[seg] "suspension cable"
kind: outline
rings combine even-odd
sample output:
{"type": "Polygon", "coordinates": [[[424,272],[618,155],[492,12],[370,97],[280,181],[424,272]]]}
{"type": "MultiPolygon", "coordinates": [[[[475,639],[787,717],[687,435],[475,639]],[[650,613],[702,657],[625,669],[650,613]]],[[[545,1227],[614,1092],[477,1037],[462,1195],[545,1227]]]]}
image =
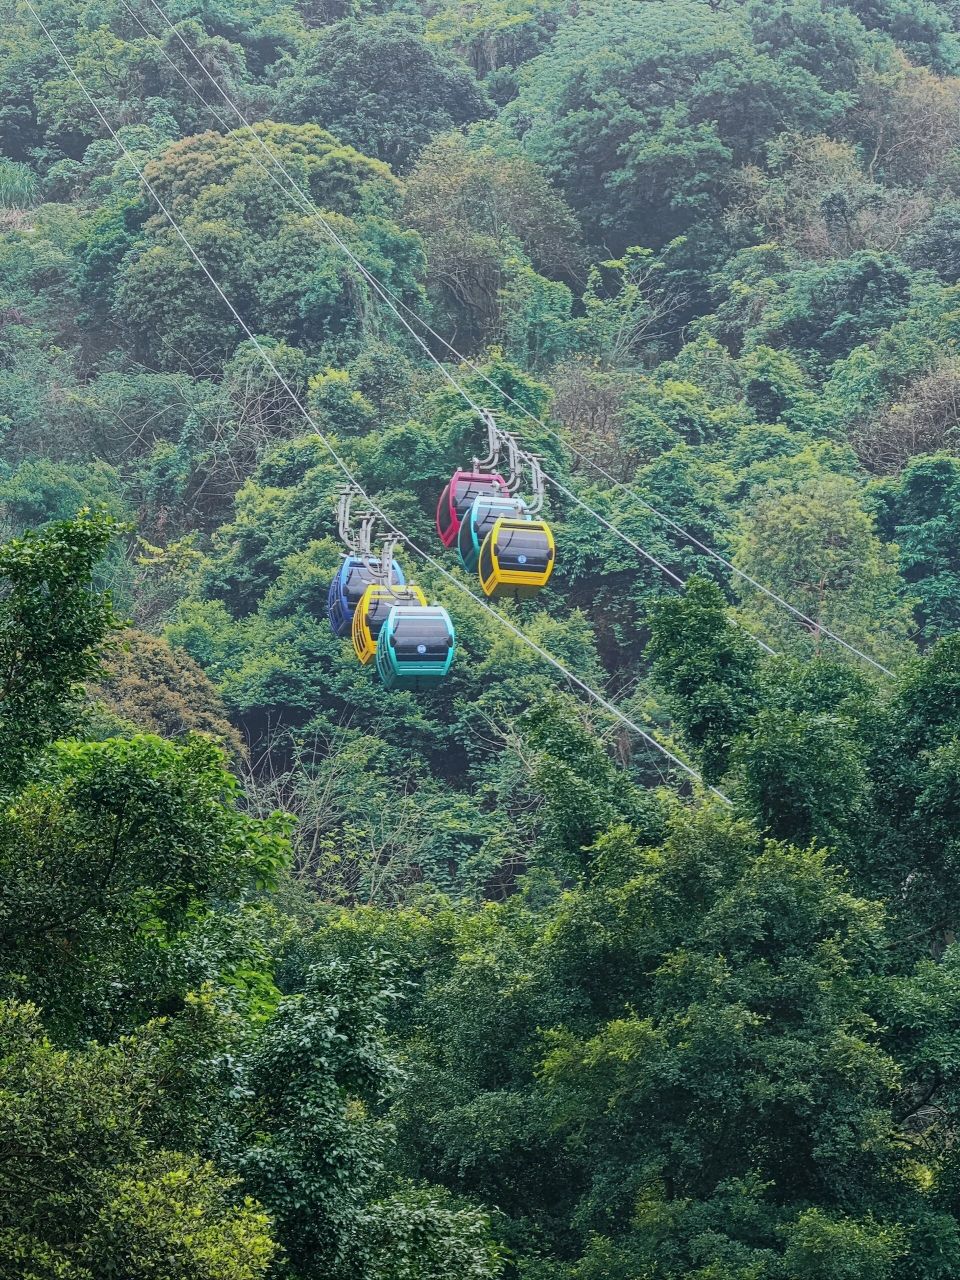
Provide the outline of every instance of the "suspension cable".
{"type": "MultiPolygon", "coordinates": [[[[425,341],[402,314],[401,309],[452,353],[460,363],[468,366],[500,394],[579,458],[585,457],[505,392],[477,366],[461,355],[387,285],[374,276],[347,244],[277,156],[265,143],[241,109],[203,63],[156,1],[149,1],[194,62],[242,123],[250,137],[284,178],[284,184],[253,155],[253,161],[278,189],[294,198],[306,215],[317,222],[337,247],[341,249],[453,388],[482,419],[484,412],[460,381],[451,374],[425,341]]],[[[686,580],[560,481],[544,471],[546,480],[680,588],[685,588],[686,580]]],[[[223,128],[232,133],[233,127],[173,61],[155,34],[149,30],[126,0],[120,0],[123,6],[144,33],[156,42],[163,57],[173,70],[193,92],[223,128]]],[[[735,618],[735,625],[747,635],[769,656],[778,656],[776,650],[756,635],[735,618]]],[[[252,155],[247,141],[234,133],[245,154],[252,155]]]]}
{"type": "Polygon", "coordinates": [[[55,52],[125,159],[134,171],[184,246],[264,362],[283,387],[349,483],[356,486],[385,525],[414,553],[430,565],[457,589],[466,595],[594,701],[669,760],[690,778],[703,786],[727,805],[732,806],[730,798],[717,788],[705,782],[700,773],[675,754],[574,673],[485,600],[477,595],[443,565],[413,541],[360,486],[354,474],[316,423],[312,416],[217,281],[93,97],[47,27],[31,0],[23,0],[55,52]]]}
{"type": "MultiPolygon", "coordinates": [[[[409,330],[413,332],[397,311],[398,307],[409,315],[459,362],[469,368],[505,400],[588,466],[691,544],[789,613],[803,626],[827,637],[886,676],[893,678],[894,674],[889,668],[808,615],[704,542],[642,496],[636,489],[620,480],[550,427],[501,387],[471,360],[464,356],[417,313],[394,291],[374,277],[341,240],[320,211],[279,159],[253,130],[253,126],[236,103],[203,63],[156,0],[149,1],[200,70],[245,126],[296,195],[310,206],[305,211],[317,220],[348,255],[371,285],[409,330]]],[[[603,519],[575,494],[566,490],[569,497],[676,582],[685,585],[684,580],[670,571],[615,525],[603,519]]],[[[169,57],[158,40],[163,56],[224,127],[231,128],[169,57]]],[[[414,334],[451,384],[476,408],[465,389],[453,379],[425,344],[414,334]]],[[[144,25],[125,0],[120,1],[145,33],[157,39],[144,25]]],[[[777,652],[742,627],[769,655],[777,652]]]]}

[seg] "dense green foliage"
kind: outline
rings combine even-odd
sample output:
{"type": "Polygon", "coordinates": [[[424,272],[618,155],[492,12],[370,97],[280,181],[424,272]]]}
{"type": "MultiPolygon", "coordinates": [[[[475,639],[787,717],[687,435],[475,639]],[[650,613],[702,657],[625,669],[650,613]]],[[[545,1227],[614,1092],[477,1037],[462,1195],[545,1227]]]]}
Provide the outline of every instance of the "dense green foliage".
{"type": "Polygon", "coordinates": [[[960,1270],[960,12],[954,0],[251,0],[156,7],[150,0],[33,0],[44,22],[128,151],[123,156],[25,5],[3,0],[0,86],[0,1280],[954,1280],[960,1270]],[[703,787],[572,687],[448,578],[402,549],[405,570],[454,616],[459,654],[448,681],[426,693],[386,692],[326,624],[325,594],[340,553],[333,510],[342,472],[303,412],[417,544],[438,555],[432,512],[445,479],[483,447],[478,419],[330,235],[386,287],[472,362],[447,368],[544,460],[559,563],[547,591],[501,613],[700,774],[703,787]]]}

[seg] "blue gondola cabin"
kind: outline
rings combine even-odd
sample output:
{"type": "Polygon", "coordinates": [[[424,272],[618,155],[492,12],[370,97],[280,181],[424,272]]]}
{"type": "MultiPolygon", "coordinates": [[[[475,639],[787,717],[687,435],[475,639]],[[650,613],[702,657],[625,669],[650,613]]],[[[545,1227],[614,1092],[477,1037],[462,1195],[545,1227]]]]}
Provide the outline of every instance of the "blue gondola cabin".
{"type": "MultiPolygon", "coordinates": [[[[385,582],[380,559],[375,556],[345,555],[329,587],[327,605],[330,624],[335,635],[342,637],[351,633],[354,612],[368,586],[385,582]]],[[[405,578],[399,564],[394,560],[391,567],[392,582],[401,586],[405,585],[405,578]]]]}

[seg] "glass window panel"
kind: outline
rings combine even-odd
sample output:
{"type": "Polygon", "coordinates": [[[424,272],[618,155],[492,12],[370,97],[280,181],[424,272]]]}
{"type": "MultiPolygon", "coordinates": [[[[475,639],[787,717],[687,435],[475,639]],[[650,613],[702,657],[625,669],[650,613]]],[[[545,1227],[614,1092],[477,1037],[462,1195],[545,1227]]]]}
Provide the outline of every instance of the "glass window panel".
{"type": "Polygon", "coordinates": [[[501,527],[497,540],[497,558],[502,569],[537,573],[545,571],[551,562],[552,555],[547,536],[543,529],[533,524],[501,527]]]}
{"type": "Polygon", "coordinates": [[[360,600],[366,587],[376,582],[377,578],[370,566],[366,564],[355,564],[348,573],[345,585],[345,594],[348,602],[352,608],[356,607],[360,600]]]}
{"type": "Polygon", "coordinates": [[[475,498],[480,495],[495,495],[502,494],[503,490],[499,482],[492,477],[467,480],[462,480],[457,484],[454,505],[458,517],[462,518],[470,508],[475,498]]]}
{"type": "Polygon", "coordinates": [[[451,522],[449,503],[450,501],[450,487],[449,483],[444,489],[438,504],[438,523],[439,527],[444,533],[449,529],[451,522]]]}
{"type": "Polygon", "coordinates": [[[442,659],[446,657],[452,642],[449,628],[443,615],[433,611],[426,610],[405,613],[397,619],[393,633],[393,644],[398,660],[416,662],[442,659]]]}

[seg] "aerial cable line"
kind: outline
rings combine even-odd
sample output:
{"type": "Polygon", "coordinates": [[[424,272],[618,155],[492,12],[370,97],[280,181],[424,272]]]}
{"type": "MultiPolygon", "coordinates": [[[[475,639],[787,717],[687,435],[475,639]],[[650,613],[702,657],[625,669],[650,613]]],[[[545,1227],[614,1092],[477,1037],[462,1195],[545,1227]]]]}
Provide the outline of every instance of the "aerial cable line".
{"type": "MultiPolygon", "coordinates": [[[[392,290],[371,273],[340,236],[282,162],[255,131],[253,125],[219,82],[205,66],[177,28],[154,0],[150,0],[153,7],[199,68],[249,132],[250,137],[265,154],[273,167],[283,174],[284,184],[253,155],[254,161],[265,175],[284,193],[293,195],[299,207],[312,219],[316,220],[333,242],[341,249],[414,339],[451,387],[483,418],[484,412],[460,381],[450,373],[421,336],[401,313],[401,309],[452,353],[460,363],[469,367],[506,399],[578,457],[584,457],[507,393],[440,335],[392,290]]],[[[686,580],[556,478],[544,472],[547,481],[662,573],[678,588],[685,588],[686,580]]],[[[156,41],[164,59],[223,127],[233,133],[233,127],[206,98],[170,57],[157,36],[145,25],[126,0],[121,0],[123,6],[145,34],[156,41]]],[[[769,656],[777,656],[777,651],[737,621],[737,625],[769,656]]],[[[237,138],[246,155],[252,155],[245,139],[237,138]]]]}
{"type": "Polygon", "coordinates": [[[40,16],[31,0],[23,0],[54,51],[127,162],[133,170],[247,338],[280,383],[346,478],[364,496],[371,510],[398,539],[514,635],[615,718],[619,720],[649,746],[658,751],[689,777],[702,785],[726,804],[732,806],[730,798],[717,788],[705,782],[699,772],[676,755],[568,668],[507,618],[492,607],[404,533],[363,489],[350,469],[318,426],[307,408],[279,370],[269,353],[252,331],[199,255],[83,82],[40,16]]]}
{"type": "MultiPolygon", "coordinates": [[[[484,411],[459,380],[446,369],[427,343],[398,310],[398,306],[447,347],[462,364],[471,364],[441,337],[392,290],[372,274],[328,221],[282,162],[255,131],[252,124],[222,86],[203,64],[162,9],[152,0],[153,6],[193,60],[249,132],[251,138],[285,179],[284,184],[255,157],[251,157],[261,170],[284,194],[293,195],[299,207],[312,219],[316,220],[330,238],[345,254],[417,343],[448,383],[482,419],[484,411]]],[[[685,580],[635,540],[621,530],[560,481],[544,472],[545,479],[577,505],[628,545],[680,588],[686,586],[685,580]]],[[[224,128],[232,133],[233,127],[204,96],[169,56],[156,35],[148,29],[126,0],[120,2],[144,33],[157,42],[164,59],[224,128]]],[[[246,155],[251,155],[251,149],[244,138],[237,138],[246,155]]],[[[775,655],[775,650],[758,640],[768,654],[775,655]]],[[[485,381],[498,390],[492,380],[481,374],[485,381]]]]}
{"type": "MultiPolygon", "coordinates": [[[[894,678],[891,670],[823,624],[816,621],[700,539],[643,497],[636,489],[615,477],[607,469],[571,444],[502,388],[473,362],[463,355],[393,291],[370,273],[337,234],[279,159],[257,134],[252,134],[255,141],[282,174],[308,214],[318,220],[330,236],[348,255],[371,285],[439,367],[444,376],[473,407],[478,408],[464,388],[451,377],[429,348],[398,313],[398,307],[412,317],[424,330],[514,407],[584,463],[698,549],[792,615],[803,626],[827,637],[886,676],[894,678]]],[[[548,480],[617,536],[663,572],[677,585],[686,586],[685,581],[655,558],[634,540],[551,476],[548,480]]],[[[240,108],[199,58],[156,0],[150,0],[151,5],[239,120],[252,132],[252,125],[240,108]]],[[[170,58],[158,40],[164,58],[225,128],[231,128],[170,58]]],[[[738,623],[745,632],[767,653],[776,656],[776,651],[738,623]]],[[[142,22],[125,0],[120,1],[145,33],[157,39],[142,22]]]]}

